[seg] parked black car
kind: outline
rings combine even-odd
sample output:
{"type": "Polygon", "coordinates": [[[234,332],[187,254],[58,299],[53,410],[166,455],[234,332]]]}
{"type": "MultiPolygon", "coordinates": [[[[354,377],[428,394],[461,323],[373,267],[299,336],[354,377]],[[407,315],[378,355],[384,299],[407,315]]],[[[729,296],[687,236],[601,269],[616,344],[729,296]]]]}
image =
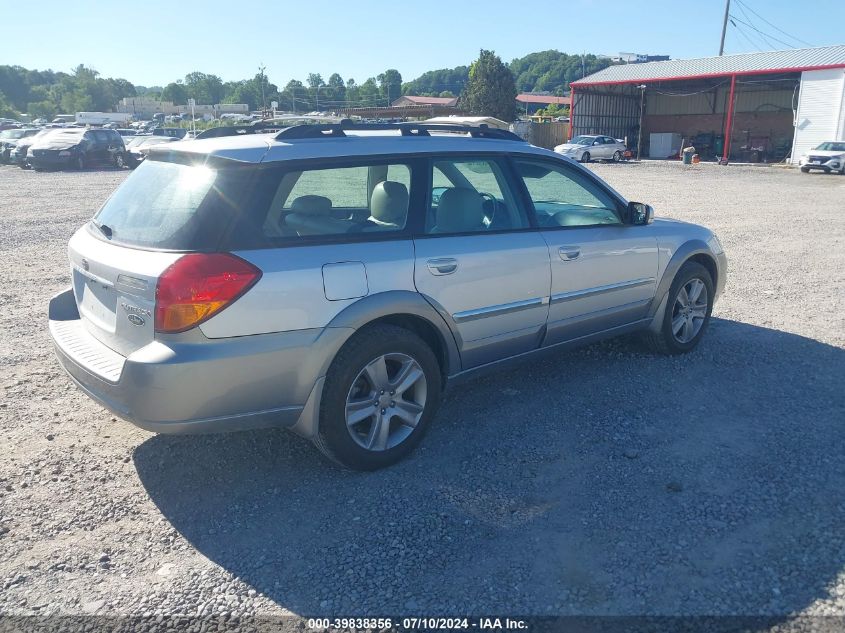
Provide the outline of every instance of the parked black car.
{"type": "Polygon", "coordinates": [[[114,130],[106,129],[64,128],[42,138],[37,138],[30,148],[26,160],[34,169],[69,168],[83,169],[95,165],[108,165],[120,168],[124,167],[126,158],[124,143],[121,136],[114,130]]]}

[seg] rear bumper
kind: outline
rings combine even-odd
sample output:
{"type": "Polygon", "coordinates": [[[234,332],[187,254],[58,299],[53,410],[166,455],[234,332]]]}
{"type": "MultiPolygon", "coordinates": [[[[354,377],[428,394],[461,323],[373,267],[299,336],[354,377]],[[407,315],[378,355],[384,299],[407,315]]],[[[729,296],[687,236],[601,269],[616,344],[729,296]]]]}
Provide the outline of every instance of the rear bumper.
{"type": "Polygon", "coordinates": [[[105,347],[88,333],[78,313],[72,290],[68,290],[51,299],[49,328],[59,362],[83,392],[115,414],[146,430],[174,434],[221,432],[270,427],[292,427],[299,421],[320,377],[349,332],[344,328],[317,329],[216,340],[206,339],[198,332],[178,341],[154,341],[125,357],[105,347]]]}

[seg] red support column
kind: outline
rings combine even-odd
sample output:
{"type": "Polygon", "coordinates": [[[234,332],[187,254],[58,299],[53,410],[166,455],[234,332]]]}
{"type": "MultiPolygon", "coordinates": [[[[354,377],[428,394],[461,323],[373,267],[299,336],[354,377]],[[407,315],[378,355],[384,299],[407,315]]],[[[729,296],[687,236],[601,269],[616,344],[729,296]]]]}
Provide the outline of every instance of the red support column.
{"type": "Polygon", "coordinates": [[[726,114],[725,133],[723,148],[722,164],[727,164],[730,153],[731,137],[733,118],[736,79],[736,75],[731,75],[731,84],[729,96],[726,106],[727,110],[726,114]]]}
{"type": "Polygon", "coordinates": [[[570,114],[569,137],[567,141],[573,137],[574,115],[575,95],[575,88],[570,85],[570,114]]]}

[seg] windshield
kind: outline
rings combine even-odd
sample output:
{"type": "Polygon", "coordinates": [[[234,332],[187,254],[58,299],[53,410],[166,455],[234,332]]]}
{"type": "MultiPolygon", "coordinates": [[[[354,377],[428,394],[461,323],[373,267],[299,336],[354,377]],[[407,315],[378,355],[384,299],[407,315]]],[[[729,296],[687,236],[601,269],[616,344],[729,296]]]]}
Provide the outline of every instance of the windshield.
{"type": "Polygon", "coordinates": [[[841,151],[845,152],[845,142],[824,142],[814,149],[824,151],[841,151]]]}
{"type": "Polygon", "coordinates": [[[587,136],[577,136],[570,140],[569,143],[575,145],[591,145],[595,139],[595,137],[587,136]]]}

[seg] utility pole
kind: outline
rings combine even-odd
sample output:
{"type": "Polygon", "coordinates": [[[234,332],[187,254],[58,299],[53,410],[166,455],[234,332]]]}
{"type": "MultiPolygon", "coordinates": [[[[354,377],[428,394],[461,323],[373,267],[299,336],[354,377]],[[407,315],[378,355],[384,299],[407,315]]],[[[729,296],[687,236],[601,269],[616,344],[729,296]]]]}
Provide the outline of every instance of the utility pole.
{"type": "Polygon", "coordinates": [[[266,115],[266,111],[265,88],[264,86],[265,82],[264,77],[264,73],[266,66],[260,64],[259,68],[261,79],[262,103],[262,118],[266,115]]]}
{"type": "Polygon", "coordinates": [[[641,91],[641,101],[640,114],[638,134],[637,151],[637,160],[639,161],[641,158],[642,127],[643,120],[644,102],[644,93],[646,88],[645,84],[637,86],[641,91]]]}
{"type": "Polygon", "coordinates": [[[726,0],[725,12],[724,15],[723,26],[721,34],[721,38],[719,52],[719,56],[723,56],[726,32],[729,16],[730,0],[726,0]]]}

